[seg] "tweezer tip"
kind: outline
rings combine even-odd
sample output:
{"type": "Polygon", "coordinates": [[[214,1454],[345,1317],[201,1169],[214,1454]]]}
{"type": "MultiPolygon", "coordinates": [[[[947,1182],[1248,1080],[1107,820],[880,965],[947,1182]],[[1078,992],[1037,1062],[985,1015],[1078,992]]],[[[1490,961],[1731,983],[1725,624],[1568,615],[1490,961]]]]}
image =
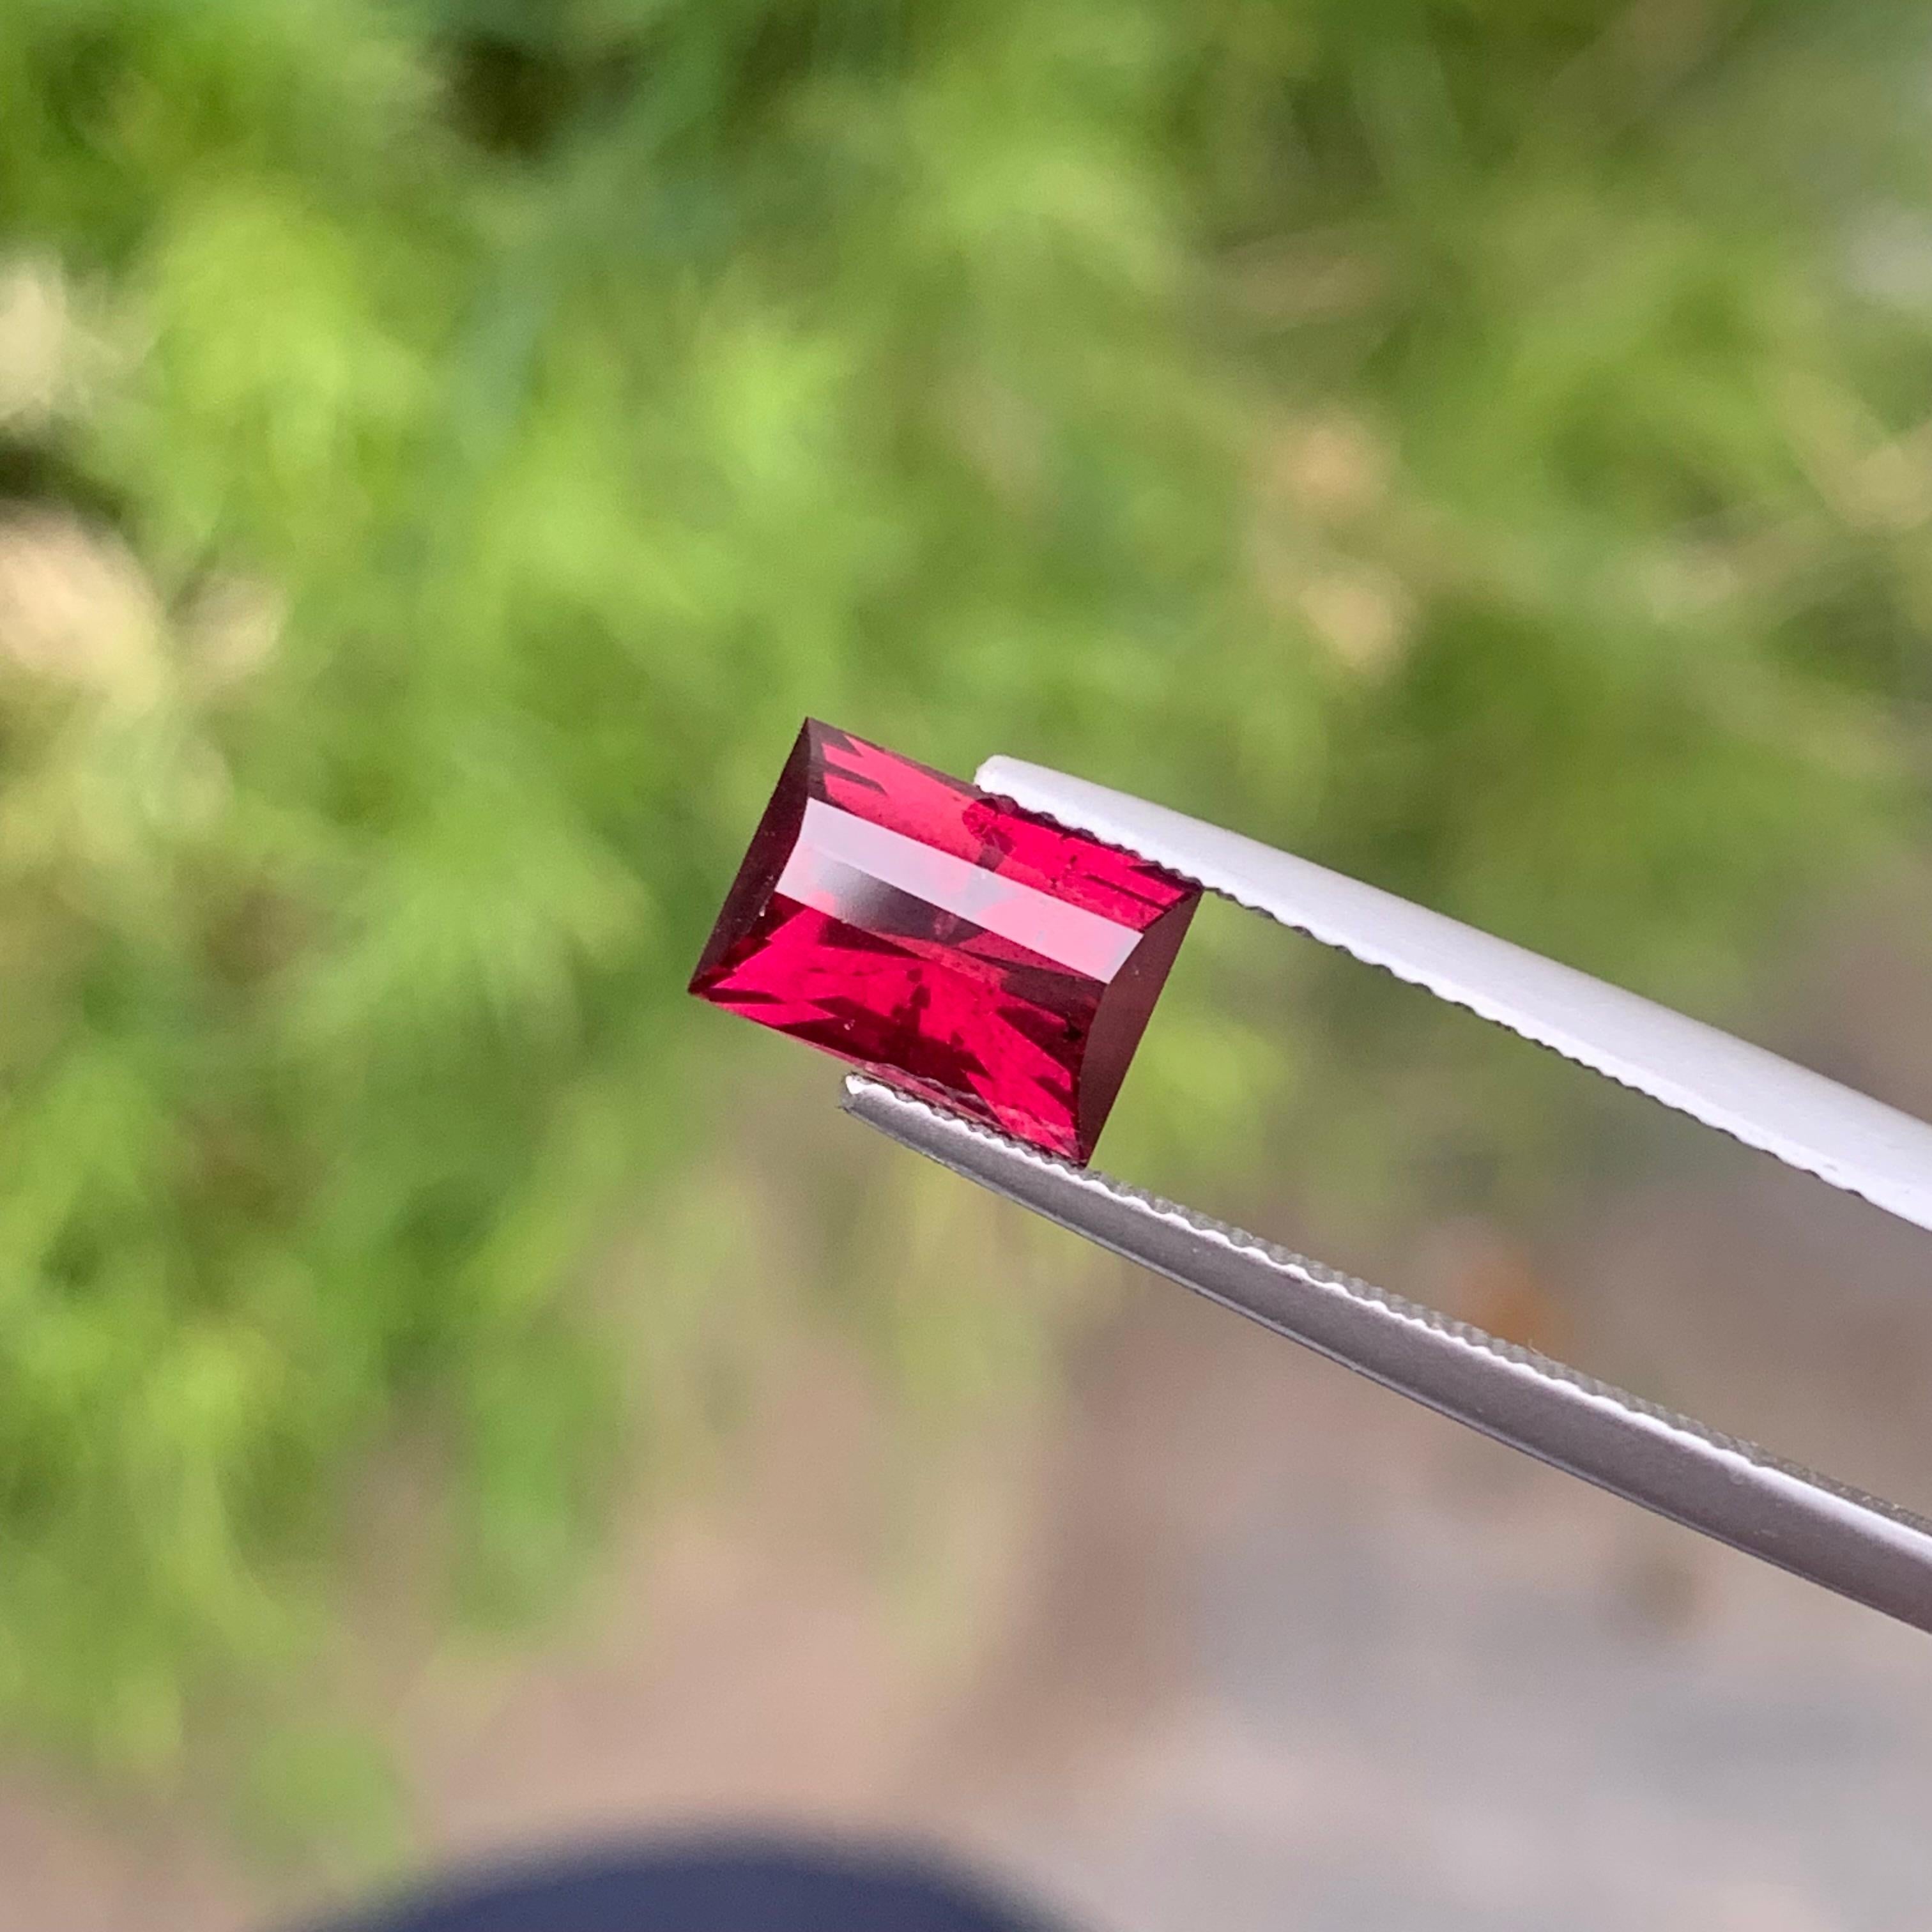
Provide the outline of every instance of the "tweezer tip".
{"type": "Polygon", "coordinates": [[[853,1071],[844,1076],[841,1104],[843,1111],[866,1124],[887,1132],[892,1137],[911,1142],[925,1150],[931,1138],[967,1136],[1072,1174],[1079,1172],[1070,1163],[992,1127],[864,1072],[853,1071]],[[908,1131],[922,1127],[928,1131],[916,1134],[908,1131]]]}

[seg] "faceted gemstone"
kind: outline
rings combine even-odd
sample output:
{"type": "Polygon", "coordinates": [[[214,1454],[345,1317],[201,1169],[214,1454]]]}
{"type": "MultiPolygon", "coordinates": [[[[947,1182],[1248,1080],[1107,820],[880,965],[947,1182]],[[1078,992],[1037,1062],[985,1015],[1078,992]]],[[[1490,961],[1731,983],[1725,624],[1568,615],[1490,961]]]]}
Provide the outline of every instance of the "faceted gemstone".
{"type": "Polygon", "coordinates": [[[1198,902],[1198,889],[1136,857],[1030,815],[956,780],[814,721],[806,722],[697,968],[690,990],[715,1004],[808,1042],[905,1089],[1070,1159],[1088,1160],[1198,902]]]}

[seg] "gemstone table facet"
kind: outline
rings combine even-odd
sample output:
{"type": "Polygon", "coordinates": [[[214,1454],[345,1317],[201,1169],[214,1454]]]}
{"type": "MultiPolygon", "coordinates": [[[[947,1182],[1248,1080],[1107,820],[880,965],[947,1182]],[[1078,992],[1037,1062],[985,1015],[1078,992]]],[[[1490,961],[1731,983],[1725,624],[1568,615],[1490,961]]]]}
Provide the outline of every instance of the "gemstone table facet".
{"type": "Polygon", "coordinates": [[[808,1042],[903,1088],[1067,1158],[1088,1160],[1199,898],[1199,889],[1133,856],[1030,815],[961,782],[812,720],[803,727],[691,982],[692,992],[714,1004],[808,1042]]]}

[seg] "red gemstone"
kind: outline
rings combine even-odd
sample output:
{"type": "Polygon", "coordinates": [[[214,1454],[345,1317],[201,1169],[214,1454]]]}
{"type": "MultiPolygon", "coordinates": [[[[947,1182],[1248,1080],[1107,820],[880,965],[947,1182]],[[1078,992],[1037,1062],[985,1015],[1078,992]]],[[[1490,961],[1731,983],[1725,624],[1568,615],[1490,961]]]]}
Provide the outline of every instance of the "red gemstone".
{"type": "Polygon", "coordinates": [[[893,1083],[1060,1155],[1088,1160],[1199,898],[1198,889],[1143,860],[1028,814],[973,788],[819,723],[806,722],[692,978],[691,991],[715,1004],[811,1042],[893,1083]]]}

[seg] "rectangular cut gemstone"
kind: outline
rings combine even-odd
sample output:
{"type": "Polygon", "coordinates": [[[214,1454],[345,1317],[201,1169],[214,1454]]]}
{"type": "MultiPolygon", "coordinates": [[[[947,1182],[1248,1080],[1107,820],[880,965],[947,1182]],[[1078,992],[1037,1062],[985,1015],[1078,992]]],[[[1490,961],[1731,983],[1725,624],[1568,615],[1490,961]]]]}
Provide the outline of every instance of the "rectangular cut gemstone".
{"type": "Polygon", "coordinates": [[[691,991],[711,1003],[808,1042],[901,1087],[1067,1158],[1088,1160],[1199,898],[1198,889],[1133,856],[1037,818],[964,784],[816,722],[806,722],[692,978],[691,991]]]}

